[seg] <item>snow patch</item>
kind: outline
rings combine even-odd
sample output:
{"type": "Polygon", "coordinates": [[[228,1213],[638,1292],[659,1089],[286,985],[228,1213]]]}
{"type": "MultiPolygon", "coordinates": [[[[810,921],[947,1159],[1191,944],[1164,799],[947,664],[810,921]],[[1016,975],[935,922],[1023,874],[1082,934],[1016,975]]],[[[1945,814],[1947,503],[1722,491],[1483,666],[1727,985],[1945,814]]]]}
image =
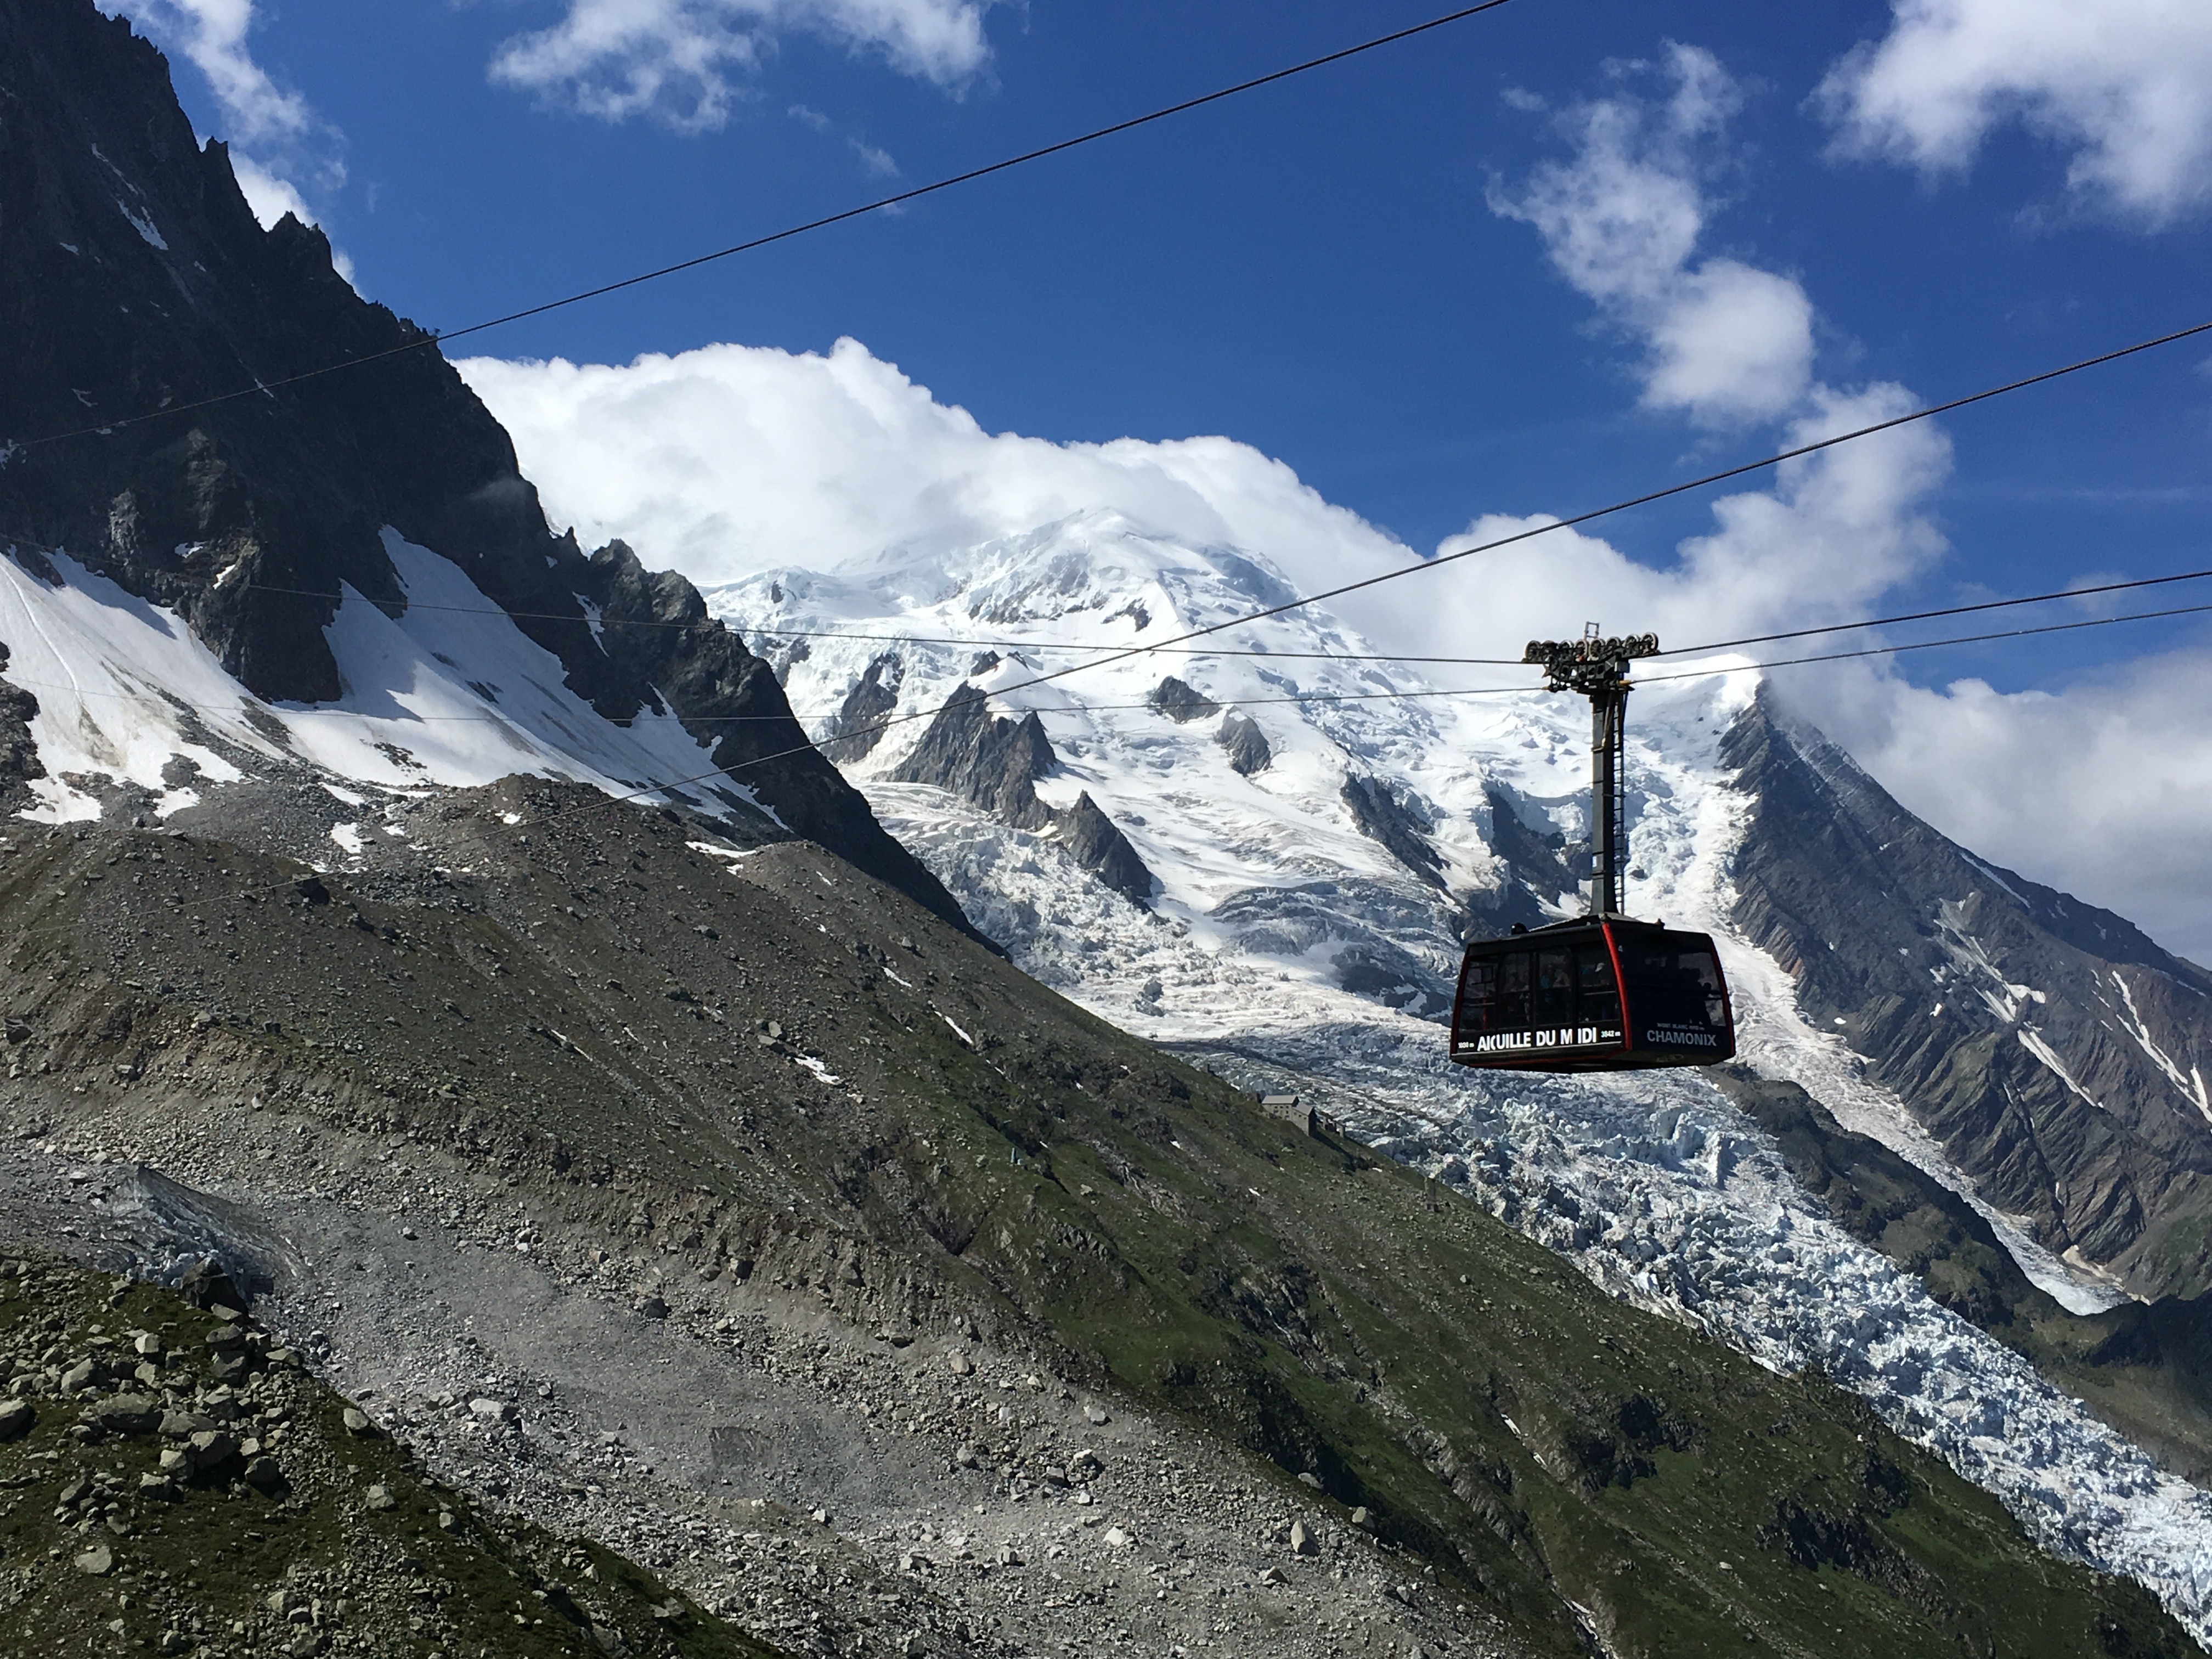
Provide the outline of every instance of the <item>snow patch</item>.
{"type": "Polygon", "coordinates": [[[158,251],[168,252],[168,246],[149,217],[116,198],[116,204],[123,215],[144,241],[158,251]]]}

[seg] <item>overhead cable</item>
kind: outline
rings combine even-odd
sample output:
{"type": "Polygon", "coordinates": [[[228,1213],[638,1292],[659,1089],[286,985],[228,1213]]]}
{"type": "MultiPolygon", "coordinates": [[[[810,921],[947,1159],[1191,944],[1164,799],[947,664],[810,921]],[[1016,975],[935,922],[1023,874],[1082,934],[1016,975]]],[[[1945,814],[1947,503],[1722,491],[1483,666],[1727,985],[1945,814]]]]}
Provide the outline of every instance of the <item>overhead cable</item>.
{"type": "Polygon", "coordinates": [[[928,183],[678,262],[530,306],[443,333],[429,333],[398,346],[190,402],[42,437],[16,441],[20,449],[94,435],[283,388],[349,369],[407,355],[646,284],[908,203],[1191,111],[1500,9],[1510,0],[1482,0],[1479,3],[1277,70],[928,183]]]}

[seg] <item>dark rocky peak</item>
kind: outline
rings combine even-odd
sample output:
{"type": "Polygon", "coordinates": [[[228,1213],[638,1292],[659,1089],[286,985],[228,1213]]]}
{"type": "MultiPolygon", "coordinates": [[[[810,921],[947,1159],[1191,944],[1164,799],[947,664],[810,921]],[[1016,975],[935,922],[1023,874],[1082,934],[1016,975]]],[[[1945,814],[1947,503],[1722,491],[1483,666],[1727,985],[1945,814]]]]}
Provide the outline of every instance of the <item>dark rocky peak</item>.
{"type": "Polygon", "coordinates": [[[1273,750],[1257,723],[1244,714],[1232,713],[1225,716],[1216,738],[1225,750],[1231,768],[1242,775],[1251,776],[1267,769],[1273,761],[1273,750]]]}
{"type": "Polygon", "coordinates": [[[987,692],[965,681],[936,714],[920,744],[890,775],[891,781],[927,783],[963,797],[1014,829],[1055,831],[1076,860],[1111,888],[1140,903],[1148,902],[1156,886],[1154,877],[1118,827],[1085,792],[1070,809],[1055,809],[1037,797],[1034,785],[1058,768],[1059,761],[1038,716],[1032,710],[1016,721],[990,714],[987,692]]]}
{"type": "Polygon", "coordinates": [[[1054,820],[1053,810],[1037,798],[1033,784],[1057,767],[1058,758],[1037,715],[1031,711],[1018,721],[991,714],[987,692],[965,681],[939,711],[918,745],[890,775],[893,781],[931,784],[959,795],[1017,829],[1047,829],[1054,820]]]}
{"type": "Polygon", "coordinates": [[[1151,707],[1180,724],[1209,718],[1221,712],[1221,705],[1210,700],[1178,678],[1169,676],[1149,696],[1147,700],[1151,707]]]}
{"type": "Polygon", "coordinates": [[[1154,876],[1121,831],[1085,792],[1060,816],[1060,837],[1078,862],[1096,873],[1104,884],[1137,903],[1148,905],[1158,885],[1154,876]]]}
{"type": "Polygon", "coordinates": [[[175,606],[235,676],[264,696],[317,701],[337,695],[336,669],[322,636],[342,580],[388,604],[401,599],[379,537],[385,525],[459,562],[489,594],[514,591],[558,609],[558,586],[544,581],[550,538],[505,434],[416,326],[360,298],[335,271],[322,233],[289,218],[264,233],[246,204],[221,143],[196,143],[158,52],[83,0],[0,0],[0,443],[18,446],[0,473],[0,522],[15,535],[64,549],[136,594],[175,606]],[[375,360],[287,386],[278,383],[355,360],[375,360]]]}
{"type": "Polygon", "coordinates": [[[885,733],[882,722],[896,710],[904,672],[902,659],[893,653],[877,655],[848,693],[830,726],[830,734],[821,744],[822,752],[834,763],[843,765],[863,759],[877,747],[885,733]]]}
{"type": "Polygon", "coordinates": [[[264,699],[323,702],[340,696],[338,669],[325,634],[345,584],[399,616],[407,601],[382,540],[386,528],[453,562],[527,636],[560,659],[569,687],[611,721],[667,707],[793,831],[817,841],[952,921],[961,915],[949,894],[877,825],[864,800],[805,743],[772,675],[717,622],[681,575],[653,573],[619,544],[587,561],[571,536],[552,535],[507,435],[419,327],[362,298],[335,272],[323,234],[291,218],[264,232],[244,202],[222,144],[196,143],[158,52],[85,0],[0,0],[0,535],[64,551],[138,597],[175,608],[233,676],[264,699]]]}
{"type": "Polygon", "coordinates": [[[1979,860],[1907,811],[1832,744],[1763,695],[1726,734],[1722,754],[1753,805],[1735,871],[1738,924],[1795,975],[1801,1008],[1868,1059],[1869,1078],[1895,1092],[1991,1203],[2024,1220],[2044,1246],[2113,1274],[2139,1293],[2196,1295],[2212,1286],[2212,1109],[2203,1062],[2212,1049],[2212,975],[2162,950],[2125,920],[1979,860]]]}

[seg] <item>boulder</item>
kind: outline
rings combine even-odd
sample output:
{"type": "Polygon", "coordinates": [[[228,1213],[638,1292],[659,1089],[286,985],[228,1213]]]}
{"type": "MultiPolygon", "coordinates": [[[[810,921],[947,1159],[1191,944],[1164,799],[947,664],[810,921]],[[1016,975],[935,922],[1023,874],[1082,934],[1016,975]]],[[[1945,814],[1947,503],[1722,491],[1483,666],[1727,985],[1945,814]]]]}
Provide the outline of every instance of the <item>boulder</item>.
{"type": "Polygon", "coordinates": [[[82,1420],[90,1425],[114,1434],[137,1435],[152,1432],[163,1419],[164,1409],[160,1399],[137,1394],[120,1394],[94,1403],[84,1409],[82,1420]]]}
{"type": "Polygon", "coordinates": [[[27,1401],[14,1397],[0,1402],[0,1441],[17,1439],[27,1433],[36,1422],[36,1413],[27,1401]]]}
{"type": "Polygon", "coordinates": [[[217,1468],[228,1462],[238,1455],[239,1443],[234,1436],[223,1430],[204,1430],[193,1433],[186,1443],[185,1452],[190,1466],[195,1473],[203,1473],[217,1468]]]}
{"type": "Polygon", "coordinates": [[[265,1496],[275,1496],[284,1491],[288,1484],[283,1469],[273,1456],[264,1455],[252,1458],[246,1465],[244,1477],[247,1484],[265,1496]]]}

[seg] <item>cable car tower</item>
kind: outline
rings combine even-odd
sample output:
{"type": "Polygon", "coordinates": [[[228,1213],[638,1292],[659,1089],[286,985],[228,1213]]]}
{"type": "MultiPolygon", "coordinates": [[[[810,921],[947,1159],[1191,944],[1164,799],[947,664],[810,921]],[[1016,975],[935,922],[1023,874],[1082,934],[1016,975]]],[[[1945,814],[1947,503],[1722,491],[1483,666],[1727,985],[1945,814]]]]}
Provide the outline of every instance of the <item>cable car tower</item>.
{"type": "Polygon", "coordinates": [[[1615,638],[1599,638],[1595,624],[1589,624],[1581,641],[1528,642],[1522,661],[1546,670],[1549,691],[1578,692],[1590,698],[1592,711],[1592,850],[1594,860],[1590,914],[1601,919],[1621,915],[1620,879],[1626,863],[1625,734],[1629,662],[1660,654],[1656,633],[1615,638]]]}
{"type": "Polygon", "coordinates": [[[1602,638],[1593,623],[1578,641],[1530,641],[1522,660],[1546,670],[1548,690],[1584,694],[1592,703],[1592,880],[1589,914],[1532,931],[1518,926],[1505,938],[1468,942],[1455,1000],[1449,1058],[1478,1069],[1581,1073],[1712,1065],[1734,1056],[1733,1008],[1711,938],[1630,918],[1622,910],[1621,877],[1626,866],[1625,724],[1631,661],[1659,654],[1656,635],[1602,638]]]}

